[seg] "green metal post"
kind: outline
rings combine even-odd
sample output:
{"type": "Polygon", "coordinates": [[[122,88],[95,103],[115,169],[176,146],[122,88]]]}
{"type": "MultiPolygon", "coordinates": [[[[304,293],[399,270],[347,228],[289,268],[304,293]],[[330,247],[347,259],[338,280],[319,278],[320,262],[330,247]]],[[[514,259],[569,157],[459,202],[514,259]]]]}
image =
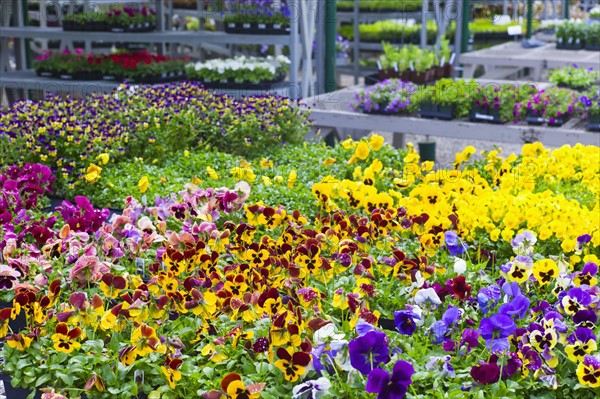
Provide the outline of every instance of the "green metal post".
{"type": "Polygon", "coordinates": [[[570,15],[569,8],[570,3],[569,0],[563,0],[562,3],[562,9],[563,19],[569,19],[570,15]]]}
{"type": "Polygon", "coordinates": [[[324,20],[325,28],[325,92],[331,92],[336,90],[335,68],[336,66],[336,30],[337,26],[336,5],[336,0],[326,0],[325,11],[325,22],[324,20]]]}
{"type": "Polygon", "coordinates": [[[526,37],[527,39],[531,39],[533,26],[532,27],[533,13],[533,0],[527,0],[527,8],[526,12],[527,22],[527,30],[526,37]]]}
{"type": "Polygon", "coordinates": [[[468,51],[468,47],[470,36],[469,28],[471,5],[471,0],[463,0],[462,5],[462,26],[460,27],[461,31],[461,53],[465,53],[468,51]]]}

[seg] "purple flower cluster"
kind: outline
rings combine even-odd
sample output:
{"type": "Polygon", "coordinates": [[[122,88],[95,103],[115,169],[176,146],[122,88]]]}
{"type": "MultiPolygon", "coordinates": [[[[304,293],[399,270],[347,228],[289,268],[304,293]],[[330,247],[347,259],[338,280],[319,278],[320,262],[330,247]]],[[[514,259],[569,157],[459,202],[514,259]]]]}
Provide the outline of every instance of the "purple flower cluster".
{"type": "Polygon", "coordinates": [[[394,114],[406,112],[411,104],[411,96],[416,93],[416,86],[409,82],[405,82],[395,79],[383,81],[367,88],[360,92],[355,94],[354,100],[351,104],[352,110],[368,113],[387,113],[394,114]]]}

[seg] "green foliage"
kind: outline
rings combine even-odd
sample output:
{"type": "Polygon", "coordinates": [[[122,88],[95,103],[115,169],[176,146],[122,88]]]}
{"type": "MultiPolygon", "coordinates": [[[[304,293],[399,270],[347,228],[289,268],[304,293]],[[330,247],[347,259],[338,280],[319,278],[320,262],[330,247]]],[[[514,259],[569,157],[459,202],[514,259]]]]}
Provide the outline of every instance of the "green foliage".
{"type": "Polygon", "coordinates": [[[552,71],[549,76],[549,81],[560,87],[567,87],[579,90],[583,90],[589,88],[600,78],[599,72],[592,69],[587,69],[574,66],[566,66],[568,67],[559,68],[552,71]]]}

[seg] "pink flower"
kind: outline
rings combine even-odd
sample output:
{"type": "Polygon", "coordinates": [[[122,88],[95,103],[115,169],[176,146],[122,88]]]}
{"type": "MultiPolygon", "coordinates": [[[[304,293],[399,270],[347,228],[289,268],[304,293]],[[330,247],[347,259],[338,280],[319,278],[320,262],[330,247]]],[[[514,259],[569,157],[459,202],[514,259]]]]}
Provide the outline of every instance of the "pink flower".
{"type": "Polygon", "coordinates": [[[69,275],[69,281],[74,282],[81,287],[85,287],[90,283],[94,283],[101,278],[99,259],[95,256],[81,256],[76,262],[69,275]]]}

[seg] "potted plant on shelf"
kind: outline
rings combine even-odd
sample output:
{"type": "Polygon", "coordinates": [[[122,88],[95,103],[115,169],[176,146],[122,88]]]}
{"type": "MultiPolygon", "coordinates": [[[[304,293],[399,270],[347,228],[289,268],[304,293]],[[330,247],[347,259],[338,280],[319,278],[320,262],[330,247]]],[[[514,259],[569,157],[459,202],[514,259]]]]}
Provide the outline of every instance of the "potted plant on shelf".
{"type": "Polygon", "coordinates": [[[223,21],[225,25],[225,32],[232,33],[274,34],[289,34],[290,18],[290,12],[287,1],[283,0],[277,3],[272,0],[239,0],[233,1],[229,0],[226,4],[227,10],[224,16],[223,21]]]}
{"type": "Polygon", "coordinates": [[[289,59],[284,56],[268,56],[264,58],[239,56],[231,59],[215,59],[204,62],[193,63],[186,65],[186,75],[188,79],[202,82],[205,86],[212,87],[239,89],[247,89],[258,88],[283,81],[289,68],[289,59]]]}
{"type": "Polygon", "coordinates": [[[556,86],[570,88],[581,91],[585,90],[592,86],[600,77],[599,72],[595,71],[591,68],[585,69],[579,67],[576,63],[572,66],[570,66],[556,69],[551,72],[549,76],[549,81],[556,85],[556,86]]]}
{"type": "Polygon", "coordinates": [[[580,22],[568,22],[559,25],[556,30],[556,37],[557,43],[556,48],[561,49],[578,50],[584,48],[584,36],[585,26],[580,22]]]}
{"type": "Polygon", "coordinates": [[[584,108],[585,113],[587,116],[587,126],[588,130],[600,132],[600,89],[596,88],[592,88],[588,92],[581,96],[580,100],[584,108]]]}
{"type": "Polygon", "coordinates": [[[349,60],[349,56],[350,46],[348,41],[342,36],[337,33],[336,40],[336,65],[339,66],[347,65],[349,60]]]}
{"type": "Polygon", "coordinates": [[[354,100],[351,104],[353,110],[367,113],[392,115],[393,114],[408,114],[416,111],[418,108],[417,98],[412,98],[413,94],[417,92],[417,88],[414,84],[395,79],[391,79],[378,83],[363,90],[356,94],[354,100]]]}
{"type": "Polygon", "coordinates": [[[529,125],[541,125],[546,123],[550,126],[561,126],[580,110],[580,99],[575,92],[569,89],[556,87],[540,91],[529,98],[521,102],[522,106],[526,113],[526,120],[529,125]]]}
{"type": "Polygon", "coordinates": [[[419,112],[420,116],[424,118],[436,118],[446,120],[450,120],[468,115],[470,108],[469,92],[477,86],[475,81],[466,82],[463,80],[442,79],[430,86],[420,86],[418,92],[413,96],[418,96],[420,105],[419,112]]]}
{"type": "Polygon", "coordinates": [[[513,85],[507,84],[502,86],[494,85],[488,85],[477,87],[473,92],[471,98],[471,109],[469,117],[471,121],[480,122],[497,123],[505,123],[512,120],[521,115],[518,111],[515,111],[515,105],[537,91],[535,85],[513,85]]]}
{"type": "Polygon", "coordinates": [[[584,33],[585,35],[585,49],[592,51],[600,51],[600,19],[598,22],[594,22],[590,24],[586,25],[584,33]]]}

